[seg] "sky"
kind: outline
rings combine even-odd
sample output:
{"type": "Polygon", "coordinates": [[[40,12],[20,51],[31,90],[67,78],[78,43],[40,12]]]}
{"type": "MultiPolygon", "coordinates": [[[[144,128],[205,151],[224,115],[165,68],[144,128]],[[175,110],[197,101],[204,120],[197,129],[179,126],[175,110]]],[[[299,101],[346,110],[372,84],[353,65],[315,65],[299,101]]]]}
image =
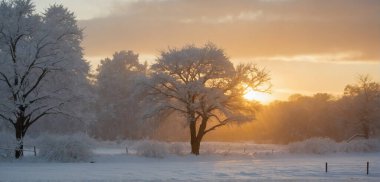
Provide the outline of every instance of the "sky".
{"type": "Polygon", "coordinates": [[[271,99],[285,99],[290,95],[296,93],[311,95],[318,93],[342,94],[346,85],[355,83],[360,74],[368,74],[376,81],[380,83],[380,1],[376,0],[35,0],[36,10],[40,13],[51,4],[63,4],[76,14],[80,28],[84,28],[84,40],[82,44],[86,58],[95,69],[100,60],[111,56],[114,52],[124,50],[132,50],[140,54],[140,60],[151,62],[163,51],[170,47],[181,47],[187,44],[202,45],[211,41],[224,50],[233,63],[252,62],[270,71],[273,86],[271,99]]]}

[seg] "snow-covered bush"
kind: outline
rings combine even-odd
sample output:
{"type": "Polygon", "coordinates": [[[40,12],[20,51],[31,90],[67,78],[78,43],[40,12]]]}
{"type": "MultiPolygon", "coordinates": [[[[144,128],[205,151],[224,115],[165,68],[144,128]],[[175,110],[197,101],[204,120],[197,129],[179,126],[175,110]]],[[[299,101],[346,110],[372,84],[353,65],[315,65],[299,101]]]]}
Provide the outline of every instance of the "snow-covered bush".
{"type": "Polygon", "coordinates": [[[92,144],[93,144],[93,140],[86,135],[82,134],[76,134],[72,135],[67,135],[59,136],[45,135],[40,137],[39,144],[39,151],[38,155],[42,158],[49,161],[70,162],[85,162],[90,161],[93,155],[91,148],[92,144]]]}
{"type": "Polygon", "coordinates": [[[186,155],[184,154],[189,153],[189,149],[186,148],[184,143],[180,143],[176,142],[177,143],[171,143],[169,146],[169,151],[171,154],[182,155],[186,155]]]}
{"type": "Polygon", "coordinates": [[[326,138],[312,138],[304,141],[292,143],[288,145],[289,153],[302,153],[321,154],[341,152],[351,153],[354,152],[375,152],[380,151],[380,139],[368,139],[370,140],[363,139],[359,140],[355,140],[348,142],[343,141],[343,142],[338,143],[330,139],[326,138]]]}
{"type": "Polygon", "coordinates": [[[299,142],[297,142],[289,144],[289,152],[292,153],[302,153],[321,154],[332,153],[337,152],[337,143],[334,141],[328,138],[312,138],[299,142]]]}
{"type": "Polygon", "coordinates": [[[208,155],[212,154],[216,154],[217,152],[217,148],[221,146],[219,145],[218,145],[212,142],[208,142],[210,143],[206,143],[208,144],[206,145],[201,146],[200,153],[202,154],[206,154],[208,155]]]}
{"type": "Polygon", "coordinates": [[[168,152],[166,143],[154,141],[148,140],[142,140],[136,144],[136,154],[140,156],[156,158],[164,158],[167,154],[168,152]]]}
{"type": "Polygon", "coordinates": [[[365,139],[362,139],[358,140],[353,140],[347,143],[346,142],[342,142],[339,149],[340,152],[373,152],[380,151],[380,140],[378,139],[371,139],[367,140],[365,139]]]}
{"type": "Polygon", "coordinates": [[[9,150],[15,148],[17,142],[16,141],[15,137],[12,133],[4,131],[1,131],[0,134],[0,160],[3,159],[10,159],[14,158],[14,150],[9,150]]]}

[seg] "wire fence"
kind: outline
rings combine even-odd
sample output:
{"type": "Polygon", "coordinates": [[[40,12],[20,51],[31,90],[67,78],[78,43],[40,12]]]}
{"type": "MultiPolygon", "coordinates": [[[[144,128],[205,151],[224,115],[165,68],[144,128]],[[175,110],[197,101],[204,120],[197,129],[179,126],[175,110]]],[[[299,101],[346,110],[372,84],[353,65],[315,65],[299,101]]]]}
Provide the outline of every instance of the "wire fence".
{"type": "Polygon", "coordinates": [[[368,160],[367,162],[363,162],[363,164],[359,164],[345,163],[337,164],[331,163],[333,164],[326,162],[325,165],[325,171],[326,173],[333,172],[337,172],[341,173],[347,171],[351,173],[353,172],[364,173],[367,175],[369,175],[370,171],[370,163],[368,160]]]}
{"type": "Polygon", "coordinates": [[[27,152],[33,153],[34,156],[37,156],[37,150],[35,146],[25,146],[24,144],[23,149],[18,149],[18,146],[11,147],[7,146],[8,147],[0,146],[0,152],[1,150],[6,151],[13,151],[22,150],[22,152],[24,155],[26,151],[27,152]]]}

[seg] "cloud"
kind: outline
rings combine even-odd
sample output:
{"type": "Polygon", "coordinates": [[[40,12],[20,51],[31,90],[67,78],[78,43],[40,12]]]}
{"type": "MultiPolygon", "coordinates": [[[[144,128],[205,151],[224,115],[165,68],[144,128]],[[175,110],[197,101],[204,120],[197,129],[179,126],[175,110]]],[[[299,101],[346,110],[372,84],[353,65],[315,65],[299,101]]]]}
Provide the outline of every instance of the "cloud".
{"type": "Polygon", "coordinates": [[[115,1],[108,16],[80,21],[80,25],[85,28],[85,35],[84,48],[87,56],[99,56],[110,55],[120,49],[133,50],[142,54],[156,55],[169,46],[173,47],[191,43],[200,44],[210,41],[224,48],[230,57],[293,57],[305,55],[327,55],[335,58],[328,61],[335,61],[342,57],[342,53],[349,57],[348,61],[380,61],[380,6],[380,1],[372,0],[333,0],[329,1],[311,0],[238,0],[234,1],[226,0],[162,0],[156,1],[151,0],[147,1],[115,1]]]}
{"type": "Polygon", "coordinates": [[[275,61],[296,62],[300,62],[321,63],[345,64],[364,64],[362,63],[371,64],[377,64],[379,63],[373,60],[369,60],[361,59],[363,54],[364,53],[358,52],[332,52],[334,53],[312,54],[301,54],[293,56],[274,56],[260,57],[244,58],[246,59],[250,59],[248,60],[257,62],[262,61],[275,61]]]}
{"type": "Polygon", "coordinates": [[[198,19],[194,19],[190,18],[182,19],[178,22],[183,23],[187,23],[185,24],[194,23],[214,24],[234,23],[235,23],[238,21],[254,21],[259,20],[260,16],[262,15],[262,11],[258,10],[260,11],[252,12],[254,11],[241,12],[238,14],[228,14],[223,16],[217,17],[212,17],[202,16],[202,17],[198,19]]]}

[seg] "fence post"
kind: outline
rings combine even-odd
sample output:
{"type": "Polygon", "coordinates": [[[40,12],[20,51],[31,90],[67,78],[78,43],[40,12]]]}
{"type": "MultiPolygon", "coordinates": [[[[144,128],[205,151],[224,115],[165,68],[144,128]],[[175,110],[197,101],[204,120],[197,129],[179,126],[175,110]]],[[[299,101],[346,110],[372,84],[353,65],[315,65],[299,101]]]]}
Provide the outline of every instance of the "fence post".
{"type": "Polygon", "coordinates": [[[327,174],[328,170],[328,163],[326,161],[325,166],[325,171],[327,174]]]}
{"type": "Polygon", "coordinates": [[[368,176],[369,172],[369,161],[367,161],[367,169],[366,173],[368,176]]]}
{"type": "Polygon", "coordinates": [[[36,156],[36,147],[34,145],[33,147],[34,151],[33,149],[34,153],[34,156],[36,156]]]}

